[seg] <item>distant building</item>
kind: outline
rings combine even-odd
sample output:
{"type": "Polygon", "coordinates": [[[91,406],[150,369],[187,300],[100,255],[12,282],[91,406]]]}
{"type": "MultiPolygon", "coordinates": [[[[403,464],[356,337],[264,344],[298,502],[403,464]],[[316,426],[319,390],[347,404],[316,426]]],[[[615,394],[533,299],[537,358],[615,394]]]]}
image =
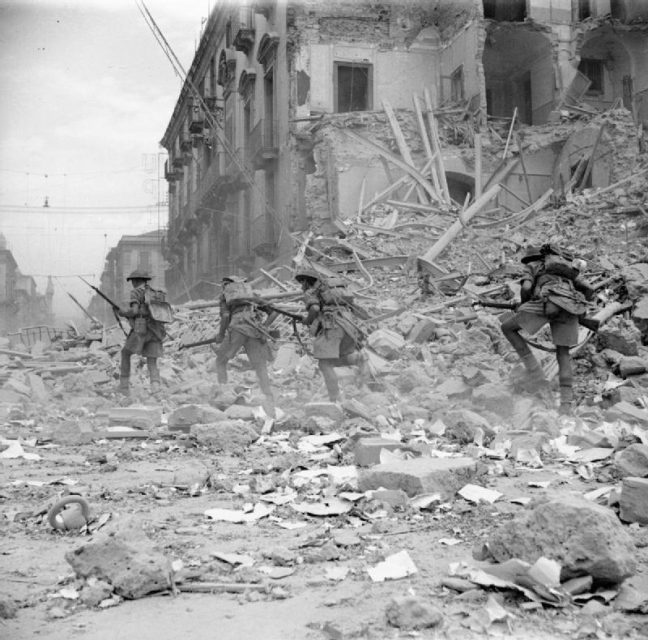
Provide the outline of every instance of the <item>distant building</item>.
{"type": "MultiPolygon", "coordinates": [[[[229,272],[247,273],[269,263],[286,263],[293,250],[293,234],[310,228],[334,232],[337,220],[356,215],[361,194],[367,199],[401,175],[392,167],[384,171],[384,161],[349,143],[345,128],[388,146],[394,143],[383,113],[384,99],[401,113],[408,109],[412,131],[418,130],[411,98],[429,88],[433,109],[453,109],[485,132],[489,123],[510,122],[514,112],[518,123],[535,126],[559,119],[561,106],[585,103],[597,108],[625,105],[637,121],[648,120],[648,56],[645,48],[648,2],[640,0],[388,0],[380,3],[358,0],[224,0],[216,4],[207,21],[195,57],[161,142],[169,154],[165,175],[169,185],[169,228],[163,251],[169,263],[166,280],[172,300],[215,296],[219,279],[229,272]]],[[[521,197],[534,199],[551,185],[557,188],[555,176],[569,174],[571,158],[559,159],[562,140],[528,161],[528,177],[518,167],[509,176],[503,202],[515,208],[521,197]],[[530,178],[528,191],[520,186],[530,178]]],[[[465,153],[465,139],[442,149],[449,192],[460,206],[475,187],[473,155],[465,153]]],[[[574,158],[596,138],[596,130],[574,145],[574,158]]],[[[594,166],[593,181],[603,185],[610,170],[594,166]]],[[[482,174],[489,175],[496,166],[485,157],[482,174]]],[[[419,148],[416,166],[426,164],[419,148]]],[[[602,144],[596,158],[606,154],[602,144]]]]}
{"type": "Polygon", "coordinates": [[[5,237],[0,233],[0,333],[14,332],[21,328],[39,325],[51,325],[53,321],[52,305],[53,291],[51,277],[48,281],[48,288],[45,294],[38,294],[36,283],[32,276],[22,274],[12,253],[9,249],[5,237]]]}
{"type": "MultiPolygon", "coordinates": [[[[118,304],[127,306],[129,301],[131,286],[125,279],[131,272],[137,269],[147,271],[152,277],[151,286],[160,289],[165,289],[165,263],[161,250],[161,236],[157,230],[139,235],[123,235],[116,246],[110,249],[107,255],[99,286],[102,292],[118,304]]],[[[95,294],[91,300],[88,311],[91,315],[106,323],[114,323],[114,317],[109,305],[101,298],[95,294]]]]}

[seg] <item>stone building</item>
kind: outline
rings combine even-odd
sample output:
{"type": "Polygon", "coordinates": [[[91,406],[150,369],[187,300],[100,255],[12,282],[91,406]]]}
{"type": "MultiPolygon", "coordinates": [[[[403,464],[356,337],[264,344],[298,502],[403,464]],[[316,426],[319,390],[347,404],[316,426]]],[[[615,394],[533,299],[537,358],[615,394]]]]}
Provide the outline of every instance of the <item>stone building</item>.
{"type": "MultiPolygon", "coordinates": [[[[356,214],[360,197],[367,199],[402,175],[377,155],[349,139],[346,129],[393,148],[393,134],[383,111],[385,102],[396,110],[416,167],[425,165],[424,149],[416,148],[413,96],[427,90],[434,110],[455,106],[472,127],[489,135],[493,125],[512,122],[539,128],[540,141],[526,159],[526,167],[509,170],[500,203],[512,209],[569,180],[584,148],[596,148],[591,182],[601,185],[611,181],[607,138],[597,141],[596,127],[552,131],[544,128],[559,121],[562,108],[625,106],[638,122],[647,117],[648,67],[645,32],[648,27],[648,5],[632,0],[404,0],[373,2],[299,0],[244,1],[217,3],[208,19],[192,64],[161,143],[170,154],[165,174],[169,184],[169,228],[163,251],[169,263],[167,284],[172,300],[214,297],[219,279],[228,272],[247,273],[268,263],[286,264],[293,250],[295,234],[310,228],[324,234],[339,229],[340,223],[356,214]]],[[[475,162],[460,136],[442,147],[445,173],[451,197],[461,206],[467,194],[475,194],[475,162]]],[[[498,167],[500,159],[490,155],[486,139],[482,172],[485,177],[498,167]]]]}
{"type": "MultiPolygon", "coordinates": [[[[110,249],[107,255],[99,286],[100,290],[116,303],[120,305],[128,306],[130,295],[131,285],[125,278],[133,271],[137,269],[147,271],[152,277],[151,286],[158,289],[165,289],[165,270],[166,264],[161,251],[161,236],[157,230],[139,235],[126,235],[122,236],[116,246],[110,249]]],[[[100,296],[94,295],[91,300],[88,309],[90,314],[106,324],[110,324],[115,321],[110,307],[100,296]]]]}

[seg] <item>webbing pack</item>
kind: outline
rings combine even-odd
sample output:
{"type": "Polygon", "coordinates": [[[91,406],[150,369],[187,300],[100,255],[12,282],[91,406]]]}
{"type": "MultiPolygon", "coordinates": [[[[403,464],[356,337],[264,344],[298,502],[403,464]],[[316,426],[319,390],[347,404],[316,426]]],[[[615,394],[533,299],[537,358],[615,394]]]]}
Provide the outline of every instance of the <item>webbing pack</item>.
{"type": "Polygon", "coordinates": [[[171,323],[174,319],[173,312],[171,306],[166,300],[166,293],[161,290],[153,289],[148,286],[145,290],[144,300],[148,306],[150,317],[154,320],[164,323],[171,323]]]}
{"type": "Polygon", "coordinates": [[[223,289],[223,293],[226,303],[229,304],[236,302],[249,301],[254,298],[254,292],[251,286],[248,282],[228,282],[223,289]]]}

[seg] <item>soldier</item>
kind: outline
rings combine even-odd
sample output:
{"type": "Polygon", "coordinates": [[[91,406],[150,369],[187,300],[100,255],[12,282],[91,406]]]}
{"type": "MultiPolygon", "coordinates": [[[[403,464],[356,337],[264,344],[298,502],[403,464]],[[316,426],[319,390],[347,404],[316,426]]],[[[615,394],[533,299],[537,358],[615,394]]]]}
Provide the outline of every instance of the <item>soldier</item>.
{"type": "Polygon", "coordinates": [[[361,311],[353,304],[350,294],[335,282],[325,282],[318,273],[311,269],[305,268],[297,271],[295,278],[302,286],[307,315],[305,321],[313,338],[313,355],[318,361],[318,365],[324,379],[330,401],[335,403],[341,396],[335,367],[359,365],[361,375],[365,376],[367,361],[366,356],[361,350],[364,340],[364,334],[354,321],[354,313],[361,311]]]}
{"type": "Polygon", "coordinates": [[[124,310],[118,307],[114,308],[119,315],[128,319],[131,326],[131,330],[121,351],[121,363],[119,391],[127,395],[129,391],[129,381],[131,369],[131,356],[135,354],[144,356],[146,359],[152,391],[158,391],[160,387],[160,376],[157,361],[163,354],[163,346],[162,342],[165,336],[165,328],[163,323],[152,318],[148,302],[152,291],[148,283],[151,279],[150,275],[143,271],[135,270],[125,279],[131,282],[130,304],[128,310],[124,310]]]}
{"type": "Polygon", "coordinates": [[[223,290],[220,299],[220,315],[221,319],[217,341],[220,345],[217,351],[216,369],[219,383],[224,384],[228,382],[227,365],[228,361],[244,348],[250,363],[254,369],[262,392],[267,400],[264,406],[267,413],[274,415],[274,399],[266,363],[272,360],[272,353],[268,340],[273,338],[267,328],[277,316],[271,312],[264,321],[262,316],[263,304],[244,278],[228,276],[222,279],[223,290]]]}
{"type": "Polygon", "coordinates": [[[530,382],[538,387],[547,386],[543,370],[520,333],[522,329],[532,335],[549,322],[559,368],[560,402],[559,410],[563,414],[570,414],[573,407],[573,379],[570,347],[577,345],[579,318],[584,316],[587,306],[586,301],[594,297],[594,289],[579,276],[585,265],[584,260],[576,260],[550,245],[546,244],[541,247],[529,246],[521,260],[526,266],[527,270],[521,281],[521,304],[514,315],[502,324],[502,331],[520,357],[528,373],[530,382]]]}

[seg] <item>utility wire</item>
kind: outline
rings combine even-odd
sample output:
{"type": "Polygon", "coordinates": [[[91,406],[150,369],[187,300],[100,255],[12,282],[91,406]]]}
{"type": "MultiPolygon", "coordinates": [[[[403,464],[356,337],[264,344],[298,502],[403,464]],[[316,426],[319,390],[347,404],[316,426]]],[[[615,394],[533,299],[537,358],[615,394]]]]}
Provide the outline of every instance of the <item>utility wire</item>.
{"type": "MultiPolygon", "coordinates": [[[[231,143],[222,132],[223,128],[208,108],[202,96],[189,76],[148,9],[143,0],[134,0],[146,23],[171,64],[175,72],[183,81],[202,110],[217,140],[241,172],[247,184],[263,197],[264,194],[254,179],[254,175],[243,161],[231,143]]],[[[264,198],[266,212],[270,214],[280,226],[282,233],[287,225],[278,215],[275,209],[264,198]]]]}

